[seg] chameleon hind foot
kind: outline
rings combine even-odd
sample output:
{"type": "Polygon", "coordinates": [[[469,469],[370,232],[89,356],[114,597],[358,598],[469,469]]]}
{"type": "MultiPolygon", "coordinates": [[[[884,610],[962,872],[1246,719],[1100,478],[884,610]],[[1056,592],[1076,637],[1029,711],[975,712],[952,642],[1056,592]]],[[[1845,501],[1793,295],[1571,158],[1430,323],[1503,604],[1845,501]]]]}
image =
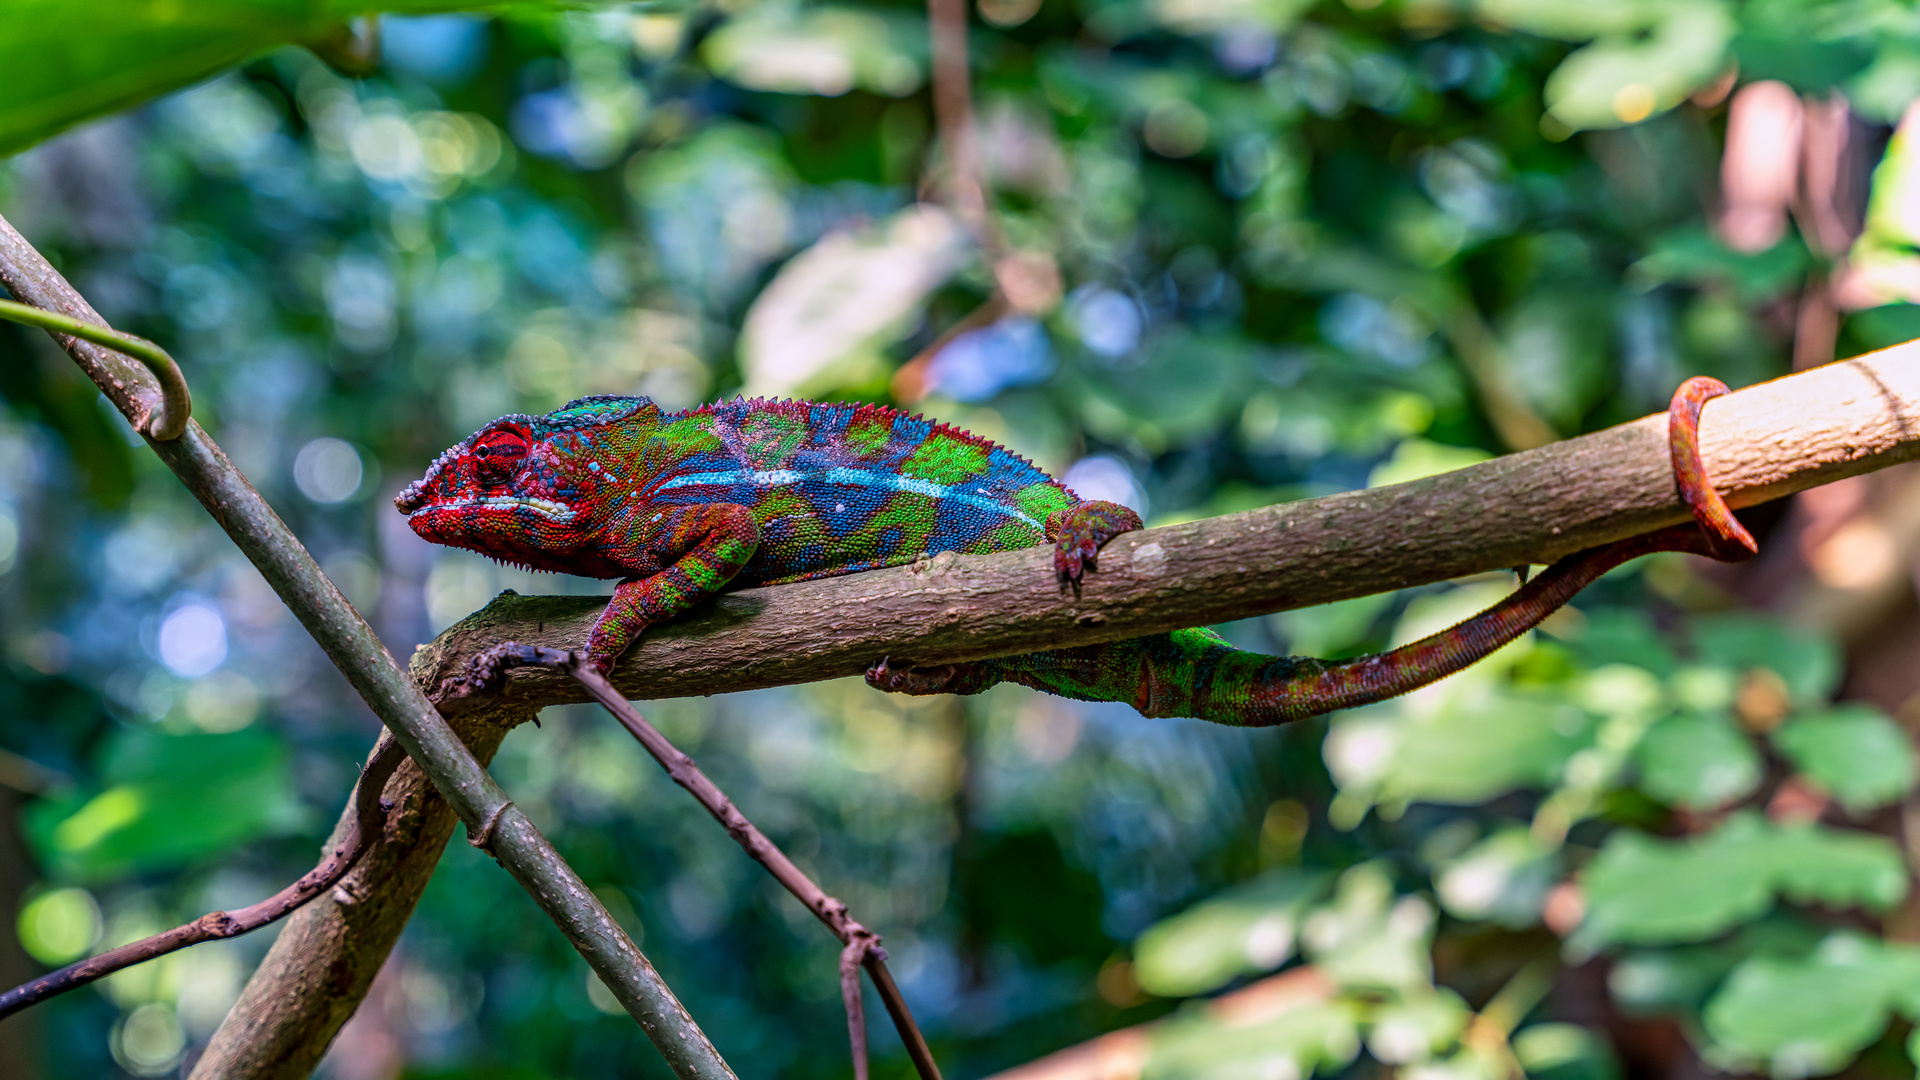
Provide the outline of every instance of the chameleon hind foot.
{"type": "Polygon", "coordinates": [[[461,672],[443,680],[438,689],[438,698],[460,698],[496,692],[503,688],[508,672],[517,667],[551,663],[548,654],[559,655],[554,651],[507,641],[490,646],[471,657],[461,672]]]}
{"type": "Polygon", "coordinates": [[[1143,528],[1143,522],[1136,512],[1122,504],[1099,500],[1089,500],[1049,515],[1044,526],[1047,539],[1055,543],[1055,571],[1063,582],[1078,583],[1084,570],[1094,570],[1099,548],[1116,536],[1143,528]]]}
{"type": "Polygon", "coordinates": [[[897,664],[886,656],[868,667],[865,676],[868,685],[882,691],[918,696],[947,693],[956,694],[971,694],[978,693],[1000,681],[988,662],[955,663],[918,667],[907,664],[897,664]]]}

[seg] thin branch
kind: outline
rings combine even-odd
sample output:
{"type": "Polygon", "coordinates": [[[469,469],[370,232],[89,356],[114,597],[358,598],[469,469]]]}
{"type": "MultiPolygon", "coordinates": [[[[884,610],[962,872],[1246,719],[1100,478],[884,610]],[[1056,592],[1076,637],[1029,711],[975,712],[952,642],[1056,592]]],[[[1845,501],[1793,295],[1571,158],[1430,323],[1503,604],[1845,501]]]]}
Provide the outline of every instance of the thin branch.
{"type": "Polygon", "coordinates": [[[333,887],[358,862],[381,832],[386,808],[380,796],[387,781],[406,757],[397,743],[384,739],[364,767],[354,794],[355,828],[310,872],[272,897],[244,908],[209,913],[192,922],[75,963],[0,994],[0,1018],[132,966],[202,942],[241,936],[286,916],[333,887]]]}
{"type": "MultiPolygon", "coordinates": [[[[212,514],[306,628],[475,835],[488,822],[494,856],[538,902],[636,1020],[678,1075],[685,1077],[732,1078],[732,1072],[652,966],[578,876],[504,793],[316,564],[312,556],[195,421],[179,439],[149,444],[212,514]]],[[[23,303],[106,326],[90,305],[4,219],[0,219],[0,282],[23,303]]],[[[68,335],[55,337],[137,428],[144,430],[163,402],[150,373],[113,353],[68,335]]]]}
{"type": "Polygon", "coordinates": [[[865,1080],[867,1073],[864,1021],[856,970],[863,966],[869,971],[922,1080],[939,1080],[940,1074],[921,1032],[887,970],[879,936],[852,918],[845,903],[827,894],[766,837],[698,767],[688,755],[678,749],[596,670],[585,662],[583,653],[502,643],[489,651],[483,662],[495,672],[518,666],[542,666],[566,673],[612,714],[665,770],[673,781],[694,796],[741,846],[845,944],[841,967],[857,1079],[865,1080]]]}
{"type": "MultiPolygon", "coordinates": [[[[628,698],[647,699],[726,692],[858,674],[881,657],[932,665],[1074,646],[1244,618],[1529,564],[1548,564],[1576,551],[1691,520],[1675,492],[1664,414],[1427,479],[1125,534],[1108,544],[1078,591],[1057,587],[1049,550],[1035,549],[979,556],[942,555],[910,566],[722,594],[669,624],[652,628],[615,668],[613,683],[628,698]]],[[[1701,444],[1712,482],[1734,508],[1749,506],[1817,485],[1920,457],[1920,343],[1912,343],[1741,390],[1706,405],[1701,444]]],[[[527,597],[507,593],[445,633],[415,658],[416,667],[451,687],[473,654],[504,639],[566,650],[580,645],[606,602],[593,597],[527,597]]],[[[578,685],[553,673],[532,670],[512,676],[500,701],[531,708],[583,699],[578,685]]],[[[452,711],[480,704],[447,702],[452,711]]]]}

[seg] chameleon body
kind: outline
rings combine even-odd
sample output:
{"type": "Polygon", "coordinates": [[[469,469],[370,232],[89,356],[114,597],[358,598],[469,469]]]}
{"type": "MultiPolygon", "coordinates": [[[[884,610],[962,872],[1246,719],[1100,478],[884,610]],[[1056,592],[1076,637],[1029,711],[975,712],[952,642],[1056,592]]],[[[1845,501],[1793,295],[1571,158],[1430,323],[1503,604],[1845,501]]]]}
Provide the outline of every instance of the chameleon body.
{"type": "MultiPolygon", "coordinates": [[[[1093,568],[1101,544],[1142,524],[1124,505],[1080,498],[1025,459],[972,433],[879,406],[743,399],[668,413],[644,397],[581,398],[550,414],[503,416],[444,454],[394,501],[421,537],[531,568],[622,581],[586,642],[587,658],[605,672],[648,626],[673,618],[722,588],[777,584],[903,564],[940,552],[985,553],[1054,543],[1056,572],[1068,581],[1093,568]]],[[[1239,725],[1272,724],[1393,696],[1459,669],[1525,632],[1600,573],[1637,554],[1662,549],[1706,550],[1704,534],[1688,526],[1622,542],[1565,559],[1494,610],[1393,653],[1337,663],[1243,652],[1201,627],[1123,641],[921,669],[880,660],[867,673],[873,686],[905,693],[975,693],[1007,680],[1071,698],[1128,702],[1147,716],[1186,716],[1239,725]]]]}

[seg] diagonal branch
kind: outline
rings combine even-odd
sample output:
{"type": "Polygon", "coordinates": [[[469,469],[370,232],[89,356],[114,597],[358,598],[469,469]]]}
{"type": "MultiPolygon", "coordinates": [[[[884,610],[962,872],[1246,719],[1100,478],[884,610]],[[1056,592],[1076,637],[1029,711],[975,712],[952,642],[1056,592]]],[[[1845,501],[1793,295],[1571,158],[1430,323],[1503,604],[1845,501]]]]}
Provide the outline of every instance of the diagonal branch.
{"type": "MultiPolygon", "coordinates": [[[[634,699],[709,694],[858,674],[881,656],[933,664],[1073,646],[1231,620],[1523,565],[1549,563],[1575,551],[1690,520],[1674,488],[1663,414],[1412,483],[1315,499],[1124,535],[1108,545],[1080,591],[1058,589],[1046,549],[977,556],[944,555],[906,567],[725,594],[647,635],[615,668],[615,686],[634,699]]],[[[1920,341],[1747,388],[1706,405],[1701,444],[1713,484],[1737,508],[1920,457],[1920,341]]],[[[507,593],[446,632],[415,658],[415,670],[437,682],[456,676],[475,652],[502,640],[567,649],[582,643],[605,601],[588,597],[528,597],[507,593]]],[[[573,680],[536,669],[513,675],[502,701],[529,708],[583,699],[573,680]]],[[[447,701],[450,713],[471,705],[447,701]]]]}
{"type": "MultiPolygon", "coordinates": [[[[470,830],[538,902],[627,1009],[679,1076],[732,1080],[732,1072],[653,967],[531,821],[511,803],[455,731],[400,668],[372,630],[331,583],[303,545],[201,427],[190,419],[179,438],[148,443],[222,526],[414,761],[418,762],[470,830]]],[[[12,226],[0,218],[0,282],[22,303],[105,327],[105,320],[12,226]]],[[[55,334],[64,348],[139,430],[149,431],[166,412],[166,398],[152,374],[127,356],[76,337],[55,334]]]]}

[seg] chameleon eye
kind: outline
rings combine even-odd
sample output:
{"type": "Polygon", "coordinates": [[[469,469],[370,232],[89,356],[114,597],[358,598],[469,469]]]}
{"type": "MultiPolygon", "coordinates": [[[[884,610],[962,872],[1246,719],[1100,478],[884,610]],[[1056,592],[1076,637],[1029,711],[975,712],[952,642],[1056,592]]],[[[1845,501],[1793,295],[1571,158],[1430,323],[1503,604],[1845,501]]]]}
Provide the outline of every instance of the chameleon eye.
{"type": "Polygon", "coordinates": [[[476,471],[481,482],[488,485],[498,485],[506,482],[515,474],[529,453],[530,443],[525,434],[509,427],[488,433],[476,441],[473,452],[477,460],[476,471]]]}

